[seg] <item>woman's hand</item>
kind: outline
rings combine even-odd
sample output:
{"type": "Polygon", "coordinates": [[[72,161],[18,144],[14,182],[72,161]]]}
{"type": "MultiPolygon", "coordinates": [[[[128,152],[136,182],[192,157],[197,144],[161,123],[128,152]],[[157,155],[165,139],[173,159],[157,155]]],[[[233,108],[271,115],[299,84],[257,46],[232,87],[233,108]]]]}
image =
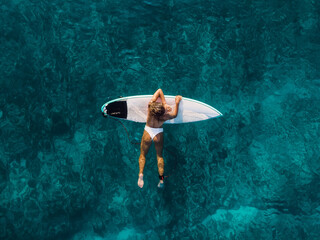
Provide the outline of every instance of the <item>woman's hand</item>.
{"type": "Polygon", "coordinates": [[[178,95],[175,97],[175,103],[177,104],[182,100],[182,96],[178,95]]]}

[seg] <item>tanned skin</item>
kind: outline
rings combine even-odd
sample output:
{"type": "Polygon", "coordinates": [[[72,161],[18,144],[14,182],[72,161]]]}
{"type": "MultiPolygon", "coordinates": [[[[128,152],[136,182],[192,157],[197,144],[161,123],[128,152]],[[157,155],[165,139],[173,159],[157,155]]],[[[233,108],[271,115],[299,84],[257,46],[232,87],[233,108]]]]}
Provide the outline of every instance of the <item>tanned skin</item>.
{"type": "MultiPolygon", "coordinates": [[[[148,105],[148,112],[146,124],[148,127],[155,128],[161,128],[164,122],[171,119],[176,118],[179,110],[179,105],[182,98],[179,94],[175,98],[175,106],[173,110],[170,106],[166,104],[165,97],[162,90],[158,89],[154,94],[151,99],[148,105]],[[162,116],[158,118],[154,116],[150,113],[150,104],[157,101],[157,102],[161,102],[164,108],[165,108],[165,112],[162,116]]],[[[139,174],[138,185],[141,189],[144,185],[143,176],[143,172],[145,164],[147,154],[152,143],[152,140],[148,132],[144,130],[141,142],[140,150],[139,163],[139,174]]],[[[158,168],[159,176],[163,176],[164,172],[164,160],[162,155],[164,138],[163,137],[163,131],[154,137],[153,141],[155,146],[157,157],[158,168]]],[[[163,180],[160,180],[158,187],[163,187],[163,180]]]]}

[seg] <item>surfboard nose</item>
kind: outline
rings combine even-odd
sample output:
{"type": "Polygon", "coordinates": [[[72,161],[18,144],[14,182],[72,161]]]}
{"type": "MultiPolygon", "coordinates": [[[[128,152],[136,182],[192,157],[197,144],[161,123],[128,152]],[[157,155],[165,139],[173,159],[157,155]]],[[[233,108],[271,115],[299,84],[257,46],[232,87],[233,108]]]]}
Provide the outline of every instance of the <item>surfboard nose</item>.
{"type": "Polygon", "coordinates": [[[105,118],[106,117],[108,116],[108,112],[107,107],[108,104],[106,104],[103,108],[102,114],[105,118]]]}
{"type": "Polygon", "coordinates": [[[105,117],[110,116],[120,118],[127,118],[128,111],[127,106],[127,102],[125,101],[113,101],[115,102],[106,103],[102,110],[103,114],[105,117]]]}

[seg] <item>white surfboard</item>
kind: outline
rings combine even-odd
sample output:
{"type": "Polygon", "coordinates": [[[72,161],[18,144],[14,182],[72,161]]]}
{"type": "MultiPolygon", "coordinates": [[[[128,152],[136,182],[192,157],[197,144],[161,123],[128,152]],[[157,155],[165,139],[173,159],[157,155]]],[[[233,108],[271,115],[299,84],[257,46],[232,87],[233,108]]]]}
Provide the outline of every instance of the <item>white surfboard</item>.
{"type": "MultiPolygon", "coordinates": [[[[109,116],[142,123],[146,123],[148,108],[148,104],[151,99],[153,95],[136,95],[138,96],[123,97],[112,100],[104,104],[101,108],[102,113],[106,116],[109,116]]],[[[172,124],[192,122],[200,121],[218,117],[223,116],[220,112],[211,106],[202,102],[188,98],[183,97],[180,103],[177,117],[171,120],[166,121],[165,124],[172,124]]],[[[175,96],[165,95],[166,102],[174,109],[175,105],[175,96]]]]}

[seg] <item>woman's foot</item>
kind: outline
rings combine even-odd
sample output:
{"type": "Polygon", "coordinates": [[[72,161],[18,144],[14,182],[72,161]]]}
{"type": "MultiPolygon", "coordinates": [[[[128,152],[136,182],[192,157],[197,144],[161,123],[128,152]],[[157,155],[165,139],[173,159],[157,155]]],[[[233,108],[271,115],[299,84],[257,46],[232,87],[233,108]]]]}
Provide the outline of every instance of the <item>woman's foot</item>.
{"type": "Polygon", "coordinates": [[[139,174],[138,183],[138,185],[141,189],[143,187],[144,183],[143,178],[143,174],[139,174]]]}
{"type": "Polygon", "coordinates": [[[164,181],[162,180],[160,180],[158,186],[159,188],[163,188],[164,186],[164,181]]]}

